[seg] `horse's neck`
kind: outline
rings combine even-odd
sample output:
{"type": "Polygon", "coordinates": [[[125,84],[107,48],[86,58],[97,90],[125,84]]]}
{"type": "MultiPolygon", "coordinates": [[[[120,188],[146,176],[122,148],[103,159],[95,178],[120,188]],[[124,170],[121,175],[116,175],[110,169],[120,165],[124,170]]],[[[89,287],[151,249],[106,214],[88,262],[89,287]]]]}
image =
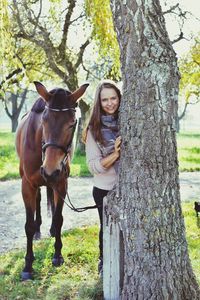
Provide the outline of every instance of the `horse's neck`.
{"type": "Polygon", "coordinates": [[[42,143],[42,126],[41,121],[42,113],[40,113],[30,112],[29,117],[27,120],[28,123],[26,137],[27,135],[27,137],[31,143],[31,144],[35,143],[40,144],[42,143]]]}
{"type": "Polygon", "coordinates": [[[35,134],[36,140],[39,140],[42,144],[42,124],[41,120],[42,116],[42,113],[38,114],[37,114],[35,119],[34,120],[34,124],[35,134]]]}

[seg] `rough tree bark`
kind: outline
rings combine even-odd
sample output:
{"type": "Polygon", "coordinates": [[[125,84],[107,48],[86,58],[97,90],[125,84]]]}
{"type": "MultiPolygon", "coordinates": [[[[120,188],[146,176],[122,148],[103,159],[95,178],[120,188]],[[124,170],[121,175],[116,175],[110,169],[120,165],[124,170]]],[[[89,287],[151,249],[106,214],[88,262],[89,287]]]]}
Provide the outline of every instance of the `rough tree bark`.
{"type": "Polygon", "coordinates": [[[123,99],[121,105],[120,116],[122,141],[119,181],[116,191],[109,196],[105,211],[106,219],[116,226],[117,223],[122,228],[124,244],[124,266],[120,299],[152,299],[165,300],[170,299],[183,300],[200,299],[200,291],[191,267],[185,235],[184,222],[181,209],[179,183],[176,138],[175,130],[176,126],[179,76],[176,57],[167,34],[159,0],[150,1],[146,0],[111,0],[111,6],[121,54],[122,77],[123,83],[123,99]]]}

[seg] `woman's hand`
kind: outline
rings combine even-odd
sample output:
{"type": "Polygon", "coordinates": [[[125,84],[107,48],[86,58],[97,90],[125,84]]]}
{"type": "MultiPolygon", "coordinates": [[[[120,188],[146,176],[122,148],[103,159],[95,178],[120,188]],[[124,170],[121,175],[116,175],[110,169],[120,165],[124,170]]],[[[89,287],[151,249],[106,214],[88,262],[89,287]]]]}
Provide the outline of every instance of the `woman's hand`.
{"type": "Polygon", "coordinates": [[[114,148],[114,152],[110,154],[106,157],[101,160],[101,165],[105,168],[110,168],[115,162],[119,157],[120,155],[120,150],[121,140],[121,136],[117,137],[117,138],[115,142],[114,148]]]}
{"type": "Polygon", "coordinates": [[[121,136],[120,136],[116,138],[114,149],[116,149],[114,151],[117,155],[118,153],[118,157],[120,155],[120,151],[121,139],[122,141],[121,136]]]}

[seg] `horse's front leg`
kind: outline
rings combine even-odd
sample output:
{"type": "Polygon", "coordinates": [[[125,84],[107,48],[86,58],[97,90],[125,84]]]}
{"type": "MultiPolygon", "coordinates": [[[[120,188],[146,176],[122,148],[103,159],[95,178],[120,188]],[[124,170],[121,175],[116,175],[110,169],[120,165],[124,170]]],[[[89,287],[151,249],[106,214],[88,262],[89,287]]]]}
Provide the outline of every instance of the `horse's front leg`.
{"type": "Polygon", "coordinates": [[[39,238],[40,240],[41,236],[40,227],[42,223],[41,212],[41,191],[39,187],[37,191],[36,202],[36,213],[35,226],[35,230],[34,239],[38,240],[39,238]]]}
{"type": "Polygon", "coordinates": [[[55,228],[53,220],[53,217],[55,213],[54,195],[53,190],[53,189],[49,187],[48,186],[46,190],[47,192],[47,202],[48,212],[51,208],[52,219],[52,223],[50,229],[50,233],[52,237],[55,237],[55,228]]]}
{"type": "Polygon", "coordinates": [[[55,245],[54,243],[55,251],[54,256],[52,260],[52,264],[55,266],[59,266],[63,264],[64,262],[64,260],[61,253],[62,246],[61,233],[61,229],[63,222],[62,210],[63,208],[63,198],[65,197],[65,193],[66,192],[62,193],[62,197],[59,196],[57,192],[54,191],[54,196],[55,212],[53,218],[53,224],[55,231],[55,245]]]}
{"type": "Polygon", "coordinates": [[[25,206],[26,212],[26,217],[25,230],[27,238],[27,250],[25,258],[25,266],[21,274],[22,281],[23,280],[33,279],[33,272],[32,265],[35,258],[34,259],[33,246],[33,237],[35,233],[36,229],[35,226],[34,215],[36,208],[36,204],[37,188],[33,188],[23,177],[22,182],[22,194],[25,206]]]}

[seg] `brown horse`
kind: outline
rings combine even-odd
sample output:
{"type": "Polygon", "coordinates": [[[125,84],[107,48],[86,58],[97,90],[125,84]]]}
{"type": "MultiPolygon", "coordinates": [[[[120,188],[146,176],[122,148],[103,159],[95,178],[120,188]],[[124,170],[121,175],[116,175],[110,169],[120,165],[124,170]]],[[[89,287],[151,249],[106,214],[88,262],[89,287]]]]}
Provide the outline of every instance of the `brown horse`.
{"type": "Polygon", "coordinates": [[[73,136],[76,124],[75,112],[76,102],[83,94],[88,86],[88,84],[83,85],[73,93],[61,88],[57,88],[48,92],[46,88],[39,82],[34,82],[38,93],[41,97],[36,101],[31,110],[22,120],[18,128],[16,136],[16,147],[20,160],[20,175],[22,179],[22,194],[26,211],[26,219],[25,230],[27,238],[27,250],[25,258],[25,266],[21,274],[22,280],[32,279],[32,275],[33,271],[32,267],[34,256],[32,245],[34,235],[40,235],[41,216],[40,215],[40,186],[47,186],[48,196],[53,199],[53,212],[51,230],[51,235],[55,237],[55,252],[52,260],[53,266],[60,266],[64,261],[61,252],[62,245],[61,236],[61,229],[63,221],[62,213],[63,203],[67,190],[67,178],[69,175],[69,162],[73,136]]]}

